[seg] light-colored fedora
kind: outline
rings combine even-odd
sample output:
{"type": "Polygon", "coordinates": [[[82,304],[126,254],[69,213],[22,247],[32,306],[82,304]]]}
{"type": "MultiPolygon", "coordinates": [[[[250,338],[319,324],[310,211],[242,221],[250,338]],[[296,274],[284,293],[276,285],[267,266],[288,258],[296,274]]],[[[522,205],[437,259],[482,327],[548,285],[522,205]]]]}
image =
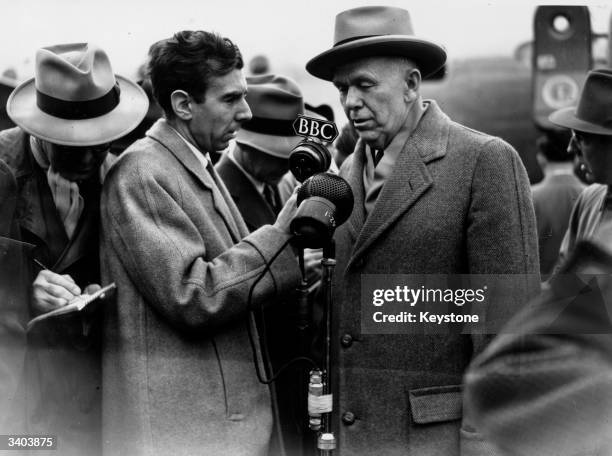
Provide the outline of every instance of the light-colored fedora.
{"type": "Polygon", "coordinates": [[[326,80],[332,80],[334,69],[343,64],[360,58],[376,56],[401,56],[413,60],[419,68],[424,78],[432,74],[443,66],[446,60],[446,52],[442,46],[428,40],[415,37],[409,14],[405,9],[385,6],[370,6],[351,9],[339,13],[336,17],[333,47],[310,60],[306,65],[306,70],[314,76],[326,80]]]}
{"type": "Polygon", "coordinates": [[[41,48],[36,52],[35,77],[17,86],[7,100],[7,113],[14,122],[29,134],[52,143],[71,146],[86,146],[108,143],[125,135],[134,129],[144,117],[148,108],[148,100],[146,94],[138,85],[126,78],[114,74],[107,54],[96,45],[85,43],[74,43],[41,48]]]}
{"type": "Polygon", "coordinates": [[[612,135],[612,70],[606,69],[598,69],[589,72],[580,96],[578,107],[569,107],[558,110],[554,112],[549,116],[549,120],[554,124],[583,132],[601,135],[612,135]]]}
{"type": "Polygon", "coordinates": [[[270,74],[247,78],[248,91],[246,96],[246,100],[252,112],[252,118],[247,122],[243,123],[237,134],[236,142],[249,146],[273,156],[281,158],[288,158],[293,148],[303,139],[296,135],[293,127],[293,123],[299,115],[304,113],[304,104],[301,92],[296,83],[290,79],[279,75],[270,74]]]}

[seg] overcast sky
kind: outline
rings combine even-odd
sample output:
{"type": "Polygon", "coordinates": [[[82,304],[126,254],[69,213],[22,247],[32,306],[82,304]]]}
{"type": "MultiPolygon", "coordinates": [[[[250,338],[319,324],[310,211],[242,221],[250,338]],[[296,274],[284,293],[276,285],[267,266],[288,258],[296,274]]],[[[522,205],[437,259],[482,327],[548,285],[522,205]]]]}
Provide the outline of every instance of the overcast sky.
{"type": "MultiPolygon", "coordinates": [[[[331,45],[335,15],[342,10],[357,6],[376,4],[385,4],[404,7],[410,11],[416,34],[433,39],[446,47],[451,58],[490,54],[511,54],[518,43],[531,39],[533,14],[536,2],[524,0],[472,0],[382,1],[362,0],[261,0],[228,0],[220,1],[198,0],[3,0],[2,13],[0,71],[8,66],[16,67],[22,80],[32,72],[32,58],[37,47],[63,42],[88,41],[96,42],[108,52],[116,72],[134,77],[137,66],[144,60],[149,44],[182,29],[215,30],[235,41],[247,58],[259,53],[267,53],[276,67],[294,66],[301,69],[307,60],[331,45]]],[[[611,9],[608,2],[592,0],[589,4],[592,15],[593,29],[598,32],[608,32],[611,9]]],[[[548,4],[565,3],[557,1],[548,4]]]]}

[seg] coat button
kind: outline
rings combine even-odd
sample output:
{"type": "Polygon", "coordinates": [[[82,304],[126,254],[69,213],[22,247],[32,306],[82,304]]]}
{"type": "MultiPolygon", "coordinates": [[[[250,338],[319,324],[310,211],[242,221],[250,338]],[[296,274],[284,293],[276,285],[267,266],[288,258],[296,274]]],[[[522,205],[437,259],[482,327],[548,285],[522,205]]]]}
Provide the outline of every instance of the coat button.
{"type": "Polygon", "coordinates": [[[345,348],[350,348],[353,342],[353,337],[349,334],[343,334],[341,338],[341,345],[345,348]]]}
{"type": "Polygon", "coordinates": [[[342,416],[342,421],[345,425],[349,426],[355,423],[356,418],[353,412],[347,411],[348,412],[344,412],[342,416]]]}

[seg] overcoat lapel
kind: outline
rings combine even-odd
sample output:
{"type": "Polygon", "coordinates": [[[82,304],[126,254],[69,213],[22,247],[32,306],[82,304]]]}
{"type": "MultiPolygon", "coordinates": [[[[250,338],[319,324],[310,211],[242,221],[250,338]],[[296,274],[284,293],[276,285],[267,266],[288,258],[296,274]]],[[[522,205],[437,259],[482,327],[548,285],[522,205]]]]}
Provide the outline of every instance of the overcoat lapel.
{"type": "Polygon", "coordinates": [[[353,192],[354,202],[354,206],[350,216],[347,222],[347,230],[351,237],[351,241],[354,243],[365,222],[365,216],[364,199],[365,199],[363,183],[363,169],[365,165],[365,142],[359,138],[353,154],[351,166],[348,173],[345,177],[353,192]]]}
{"type": "MultiPolygon", "coordinates": [[[[373,209],[364,222],[353,248],[347,267],[365,252],[375,241],[419,200],[433,184],[433,179],[426,165],[436,159],[442,158],[446,153],[446,145],[448,141],[449,125],[449,119],[437,106],[433,101],[429,106],[414,132],[408,139],[398,157],[392,173],[383,187],[373,209]]],[[[355,198],[359,209],[364,212],[363,180],[364,150],[360,153],[361,159],[355,167],[352,179],[360,179],[361,194],[355,198]]]]}
{"type": "MultiPolygon", "coordinates": [[[[31,174],[25,176],[21,190],[23,196],[19,202],[24,205],[17,209],[21,229],[31,233],[38,241],[34,243],[39,247],[46,246],[52,258],[58,259],[68,243],[68,238],[56,208],[48,185],[43,185],[41,181],[44,177],[44,173],[32,170],[31,174]]],[[[54,265],[48,265],[54,269],[54,265]]]]}
{"type": "Polygon", "coordinates": [[[172,127],[168,125],[165,119],[159,119],[146,134],[156,140],[169,150],[185,168],[197,178],[202,185],[211,191],[214,207],[224,221],[235,243],[244,236],[237,225],[235,215],[229,205],[232,202],[226,200],[222,192],[222,182],[219,184],[215,182],[215,178],[205,169],[184,141],[172,127]]]}

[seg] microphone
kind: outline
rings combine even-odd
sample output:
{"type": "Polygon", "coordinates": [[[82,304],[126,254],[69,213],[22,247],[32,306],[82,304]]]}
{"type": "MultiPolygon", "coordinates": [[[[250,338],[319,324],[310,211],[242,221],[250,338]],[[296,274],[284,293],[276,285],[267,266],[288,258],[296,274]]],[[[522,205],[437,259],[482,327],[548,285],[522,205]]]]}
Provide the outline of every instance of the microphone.
{"type": "Polygon", "coordinates": [[[322,173],[328,170],[331,164],[331,154],[326,146],[307,138],[299,143],[292,151],[289,157],[289,169],[299,182],[303,182],[308,178],[318,173],[322,173]]]}
{"type": "Polygon", "coordinates": [[[328,241],[332,238],[336,228],[347,220],[353,210],[354,200],[353,194],[348,182],[341,177],[330,173],[318,173],[308,178],[299,188],[297,194],[297,202],[298,208],[295,216],[290,225],[290,229],[296,237],[296,242],[300,247],[317,248],[324,247],[328,241]]]}

